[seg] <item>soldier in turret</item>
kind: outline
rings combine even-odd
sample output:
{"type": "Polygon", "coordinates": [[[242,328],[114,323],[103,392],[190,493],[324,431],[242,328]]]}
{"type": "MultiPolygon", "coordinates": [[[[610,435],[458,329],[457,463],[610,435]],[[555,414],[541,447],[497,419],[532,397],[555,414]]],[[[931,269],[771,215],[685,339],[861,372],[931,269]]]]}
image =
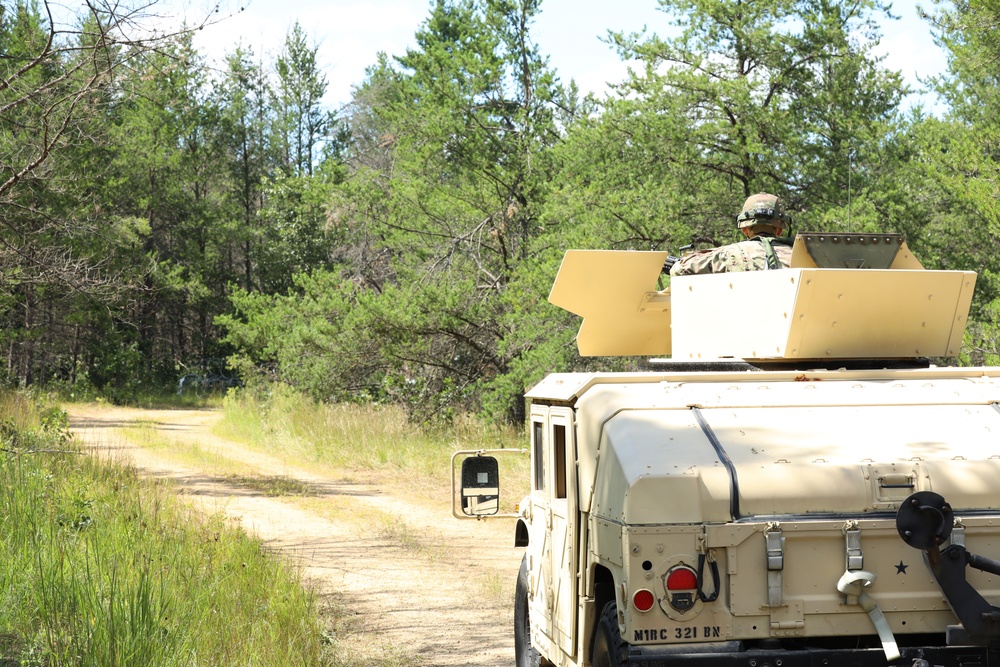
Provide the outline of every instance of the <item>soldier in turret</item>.
{"type": "Polygon", "coordinates": [[[748,197],[736,219],[737,225],[747,240],[711,249],[702,250],[683,257],[670,268],[671,276],[709,273],[730,272],[787,268],[790,264],[792,252],[791,241],[780,236],[789,229],[791,218],[784,211],[784,206],[779,197],[765,192],[748,197]]]}

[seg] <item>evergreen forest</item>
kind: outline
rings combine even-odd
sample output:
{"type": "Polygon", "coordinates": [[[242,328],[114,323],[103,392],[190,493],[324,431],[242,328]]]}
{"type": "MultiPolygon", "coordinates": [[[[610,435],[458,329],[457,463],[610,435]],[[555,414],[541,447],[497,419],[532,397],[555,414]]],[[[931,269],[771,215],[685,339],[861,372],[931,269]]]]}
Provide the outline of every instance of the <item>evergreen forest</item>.
{"type": "Polygon", "coordinates": [[[635,366],[636,360],[581,359],[573,343],[579,320],[545,301],[559,263],[568,248],[663,250],[720,245],[737,239],[734,218],[746,196],[766,190],[782,197],[798,231],[899,232],[927,268],[975,270],[980,274],[960,364],[1000,363],[1000,2],[992,0],[929,1],[922,11],[948,58],[946,74],[924,83],[942,101],[939,112],[902,104],[909,88],[876,54],[880,24],[893,10],[886,0],[656,0],[670,33],[609,34],[619,57],[641,63],[605,96],[586,95],[552,68],[532,29],[544,0],[432,0],[411,48],[376,58],[344,108],[325,108],[326,78],[309,32],[296,23],[273,59],[239,45],[213,66],[193,45],[193,26],[166,33],[144,18],[152,9],[103,0],[85,0],[70,23],[54,20],[51,0],[0,0],[0,384],[78,389],[125,402],[140,394],[177,388],[180,377],[224,370],[245,382],[283,382],[320,401],[401,403],[415,419],[445,419],[469,411],[514,424],[524,420],[523,392],[548,372],[635,366]]]}

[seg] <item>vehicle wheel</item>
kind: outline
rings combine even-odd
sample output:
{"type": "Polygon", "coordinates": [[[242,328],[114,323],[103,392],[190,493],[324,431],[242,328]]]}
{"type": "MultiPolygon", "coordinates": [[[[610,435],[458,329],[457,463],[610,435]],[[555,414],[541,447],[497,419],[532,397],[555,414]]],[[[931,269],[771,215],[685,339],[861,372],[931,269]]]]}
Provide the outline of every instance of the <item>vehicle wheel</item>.
{"type": "Polygon", "coordinates": [[[623,667],[627,665],[628,651],[628,645],[623,639],[619,631],[617,608],[615,602],[611,601],[605,605],[599,618],[594,639],[592,662],[592,667],[623,667]]]}
{"type": "Polygon", "coordinates": [[[541,663],[540,654],[531,644],[531,635],[529,613],[527,558],[526,554],[522,559],[516,586],[514,613],[514,632],[516,667],[538,667],[541,663]]]}

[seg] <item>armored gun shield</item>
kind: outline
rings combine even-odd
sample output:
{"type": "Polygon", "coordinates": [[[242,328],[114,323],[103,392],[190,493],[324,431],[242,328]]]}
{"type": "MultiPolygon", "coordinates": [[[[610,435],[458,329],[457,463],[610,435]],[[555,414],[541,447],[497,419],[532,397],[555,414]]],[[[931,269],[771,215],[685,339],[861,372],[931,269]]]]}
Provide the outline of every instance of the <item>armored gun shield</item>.
{"type": "Polygon", "coordinates": [[[656,282],[669,253],[662,252],[608,251],[594,250],[571,250],[566,253],[549,297],[549,302],[584,318],[576,341],[582,356],[618,356],[631,355],[668,356],[671,352],[669,293],[655,292],[656,282]]]}
{"type": "Polygon", "coordinates": [[[819,266],[802,238],[796,240],[790,269],[673,277],[669,289],[657,292],[655,285],[667,254],[660,252],[568,250],[549,297],[549,301],[584,318],[577,341],[582,356],[646,355],[671,356],[676,360],[701,361],[731,358],[752,360],[791,361],[850,359],[903,359],[956,356],[959,352],[976,279],[974,271],[925,271],[901,240],[883,265],[854,250],[850,241],[879,235],[826,235],[839,238],[852,255],[844,259],[817,241],[811,246],[823,248],[822,261],[837,256],[843,269],[819,266]]]}

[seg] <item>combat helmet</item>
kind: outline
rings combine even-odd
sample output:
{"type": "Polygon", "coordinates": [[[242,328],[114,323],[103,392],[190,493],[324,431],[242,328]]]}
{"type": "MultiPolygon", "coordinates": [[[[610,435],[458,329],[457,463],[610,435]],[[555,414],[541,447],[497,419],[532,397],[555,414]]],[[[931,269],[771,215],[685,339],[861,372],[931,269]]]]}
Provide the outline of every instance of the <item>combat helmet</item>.
{"type": "Polygon", "coordinates": [[[736,219],[738,228],[742,229],[759,225],[769,225],[779,229],[787,229],[791,224],[791,217],[785,213],[783,203],[780,198],[775,195],[762,192],[747,198],[740,213],[736,219]]]}

